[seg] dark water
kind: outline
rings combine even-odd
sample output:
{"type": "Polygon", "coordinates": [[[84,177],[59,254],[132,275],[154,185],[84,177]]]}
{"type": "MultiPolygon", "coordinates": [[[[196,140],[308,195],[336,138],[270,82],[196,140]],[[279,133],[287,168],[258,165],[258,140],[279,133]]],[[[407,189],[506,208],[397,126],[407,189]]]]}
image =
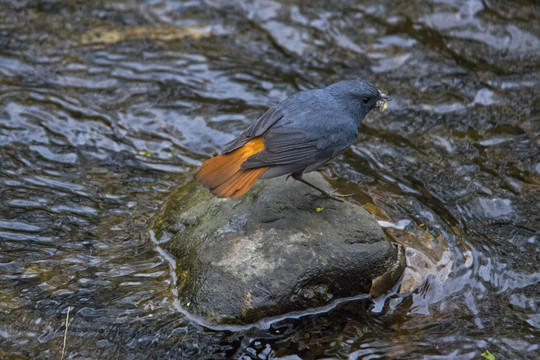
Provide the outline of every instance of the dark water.
{"type": "Polygon", "coordinates": [[[71,310],[64,357],[70,359],[222,358],[453,359],[481,359],[486,349],[497,359],[533,359],[540,355],[540,3],[536,1],[322,1],[48,1],[0,1],[0,359],[61,359],[67,311],[71,310]],[[194,180],[195,169],[212,152],[217,151],[271,105],[297,91],[355,77],[365,78],[388,92],[393,99],[387,112],[368,115],[357,143],[327,171],[337,188],[371,210],[397,241],[407,245],[410,268],[396,294],[369,304],[353,301],[326,313],[278,321],[269,328],[209,330],[185,318],[174,301],[173,262],[152,237],[151,226],[176,188],[194,180]]]}

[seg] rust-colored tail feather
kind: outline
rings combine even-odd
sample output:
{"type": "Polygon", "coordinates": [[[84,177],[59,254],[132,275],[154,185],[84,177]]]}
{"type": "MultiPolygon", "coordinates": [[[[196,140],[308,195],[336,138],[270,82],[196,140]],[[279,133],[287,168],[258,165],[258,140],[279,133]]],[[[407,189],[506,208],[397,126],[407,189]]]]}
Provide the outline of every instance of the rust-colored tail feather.
{"type": "Polygon", "coordinates": [[[204,162],[198,172],[197,176],[202,185],[210,189],[213,194],[219,197],[229,197],[234,199],[242,195],[248,191],[256,180],[269,168],[267,167],[252,169],[241,169],[241,164],[249,157],[264,149],[263,139],[259,137],[251,140],[241,147],[229,153],[217,156],[204,162]]]}

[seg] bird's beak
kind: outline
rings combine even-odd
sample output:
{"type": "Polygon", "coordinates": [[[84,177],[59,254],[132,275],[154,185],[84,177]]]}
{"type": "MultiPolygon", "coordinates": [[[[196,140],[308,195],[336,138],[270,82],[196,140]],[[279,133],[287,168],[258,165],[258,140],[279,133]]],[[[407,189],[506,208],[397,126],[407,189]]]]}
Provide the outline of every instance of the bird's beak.
{"type": "Polygon", "coordinates": [[[376,102],[376,108],[380,111],[385,111],[387,108],[387,101],[389,101],[391,100],[385,93],[380,90],[378,90],[380,95],[380,99],[376,102]]]}

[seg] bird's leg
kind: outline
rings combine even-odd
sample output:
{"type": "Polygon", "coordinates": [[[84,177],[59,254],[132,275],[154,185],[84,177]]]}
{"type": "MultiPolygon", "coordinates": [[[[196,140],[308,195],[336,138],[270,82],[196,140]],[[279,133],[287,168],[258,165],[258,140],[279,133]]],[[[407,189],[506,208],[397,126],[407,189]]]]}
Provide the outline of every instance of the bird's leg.
{"type": "Polygon", "coordinates": [[[288,175],[293,177],[294,179],[299,181],[309,186],[318,191],[324,195],[328,197],[338,201],[343,202],[343,200],[336,194],[332,194],[311,183],[304,179],[302,173],[293,173],[293,174],[288,175]]]}

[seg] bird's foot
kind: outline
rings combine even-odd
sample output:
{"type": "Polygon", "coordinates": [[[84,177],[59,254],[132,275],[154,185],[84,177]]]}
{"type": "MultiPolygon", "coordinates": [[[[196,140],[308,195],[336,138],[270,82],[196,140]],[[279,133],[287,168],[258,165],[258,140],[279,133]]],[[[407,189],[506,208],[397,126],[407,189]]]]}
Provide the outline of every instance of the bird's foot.
{"type": "Polygon", "coordinates": [[[309,182],[303,178],[302,174],[293,174],[295,173],[288,175],[291,176],[296,180],[300,181],[318,191],[322,194],[329,198],[342,202],[344,201],[343,199],[352,195],[353,194],[344,195],[346,194],[339,194],[334,190],[333,189],[330,193],[317,186],[309,182]]]}
{"type": "Polygon", "coordinates": [[[324,195],[329,198],[340,202],[344,202],[344,200],[354,195],[355,194],[341,194],[336,191],[338,190],[333,190],[329,192],[326,191],[320,192],[324,195]]]}

